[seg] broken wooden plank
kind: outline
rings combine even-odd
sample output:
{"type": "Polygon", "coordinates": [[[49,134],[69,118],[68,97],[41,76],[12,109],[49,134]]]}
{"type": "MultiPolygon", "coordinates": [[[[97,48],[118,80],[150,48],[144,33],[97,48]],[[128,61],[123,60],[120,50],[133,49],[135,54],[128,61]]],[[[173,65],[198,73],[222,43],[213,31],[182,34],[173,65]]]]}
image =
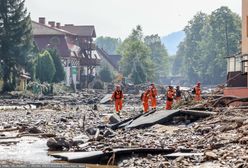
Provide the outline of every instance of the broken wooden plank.
{"type": "Polygon", "coordinates": [[[57,158],[61,158],[61,159],[69,162],[78,163],[89,163],[93,164],[106,163],[113,154],[115,154],[118,159],[119,156],[123,157],[124,156],[128,156],[134,154],[140,154],[144,155],[151,154],[169,154],[174,152],[176,150],[172,149],[155,149],[137,148],[128,148],[124,149],[114,149],[113,151],[105,152],[100,151],[86,152],[65,152],[52,154],[50,155],[57,158]]]}
{"type": "Polygon", "coordinates": [[[15,138],[16,139],[6,139],[0,140],[0,144],[2,145],[3,144],[15,144],[20,142],[20,137],[19,139],[15,138]]]}
{"type": "Polygon", "coordinates": [[[189,153],[175,152],[177,153],[173,153],[165,155],[167,158],[171,158],[171,159],[179,157],[187,157],[198,156],[202,156],[205,154],[203,153],[189,153]]]}
{"type": "Polygon", "coordinates": [[[14,128],[2,129],[1,128],[0,132],[7,132],[16,131],[20,129],[16,127],[15,127],[14,128]]]}
{"type": "Polygon", "coordinates": [[[218,113],[216,112],[203,111],[193,110],[180,110],[181,113],[194,116],[199,117],[208,117],[212,115],[216,115],[218,113]]]}
{"type": "Polygon", "coordinates": [[[0,137],[0,140],[15,139],[20,138],[20,136],[13,136],[9,137],[0,137]]]}

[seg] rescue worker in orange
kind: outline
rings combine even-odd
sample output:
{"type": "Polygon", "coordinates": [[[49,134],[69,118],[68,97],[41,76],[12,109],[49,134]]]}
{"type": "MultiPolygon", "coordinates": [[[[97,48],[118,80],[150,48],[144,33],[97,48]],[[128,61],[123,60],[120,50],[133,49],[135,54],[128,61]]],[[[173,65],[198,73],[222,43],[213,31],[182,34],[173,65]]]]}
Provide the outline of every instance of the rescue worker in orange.
{"type": "Polygon", "coordinates": [[[180,86],[177,86],[176,89],[176,101],[178,104],[181,100],[182,93],[180,89],[180,86]]]}
{"type": "Polygon", "coordinates": [[[142,92],[141,100],[142,98],[143,108],[143,112],[146,113],[149,111],[149,101],[150,89],[146,90],[143,94],[142,92]]]}
{"type": "Polygon", "coordinates": [[[194,89],[195,89],[195,96],[194,100],[197,101],[201,101],[201,84],[202,83],[198,82],[194,89]]]}
{"type": "Polygon", "coordinates": [[[152,83],[150,86],[150,97],[152,110],[156,110],[157,103],[156,98],[157,94],[157,90],[154,84],[152,83]]]}
{"type": "Polygon", "coordinates": [[[121,109],[122,111],[122,105],[124,97],[123,93],[121,89],[120,85],[116,85],[116,88],[112,95],[112,100],[116,101],[115,102],[115,106],[116,112],[119,116],[120,114],[121,109]]]}
{"type": "Polygon", "coordinates": [[[166,110],[171,110],[172,109],[173,99],[175,94],[172,86],[169,86],[169,88],[166,95],[166,110]]]}

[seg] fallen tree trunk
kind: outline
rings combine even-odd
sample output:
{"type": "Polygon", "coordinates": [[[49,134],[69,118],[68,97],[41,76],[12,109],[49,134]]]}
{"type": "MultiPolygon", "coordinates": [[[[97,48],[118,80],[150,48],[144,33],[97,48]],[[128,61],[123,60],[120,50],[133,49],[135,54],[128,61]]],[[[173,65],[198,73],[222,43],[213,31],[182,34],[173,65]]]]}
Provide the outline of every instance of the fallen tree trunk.
{"type": "Polygon", "coordinates": [[[216,107],[226,107],[229,102],[238,98],[234,96],[224,96],[220,98],[212,101],[213,105],[211,106],[216,107]]]}

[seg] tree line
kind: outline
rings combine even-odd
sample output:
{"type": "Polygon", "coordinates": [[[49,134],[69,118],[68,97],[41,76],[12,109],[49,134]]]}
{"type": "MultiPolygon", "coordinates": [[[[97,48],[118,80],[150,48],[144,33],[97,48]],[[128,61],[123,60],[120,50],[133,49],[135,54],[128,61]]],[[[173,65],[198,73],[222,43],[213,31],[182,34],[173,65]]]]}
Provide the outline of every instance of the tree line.
{"type": "Polygon", "coordinates": [[[226,78],[227,72],[227,62],[226,57],[233,55],[240,52],[241,28],[241,19],[239,15],[233,12],[227,7],[221,7],[214,11],[209,15],[201,12],[197,13],[188,23],[188,24],[184,29],[186,36],[186,38],[179,44],[172,68],[172,75],[178,75],[185,76],[188,83],[194,83],[200,81],[205,84],[217,84],[224,83],[226,78]]]}
{"type": "MultiPolygon", "coordinates": [[[[159,81],[160,78],[171,76],[181,76],[186,83],[193,84],[198,81],[200,81],[205,84],[215,84],[224,83],[227,75],[226,70],[227,63],[226,57],[240,52],[241,28],[241,19],[239,15],[233,12],[227,7],[220,7],[209,15],[202,12],[199,12],[189,21],[187,26],[185,26],[184,31],[186,35],[185,39],[179,44],[177,52],[175,56],[168,56],[167,50],[162,44],[159,35],[143,36],[141,27],[138,25],[122,43],[118,38],[102,37],[96,40],[98,45],[103,46],[102,48],[111,54],[118,53],[123,56],[120,64],[122,73],[134,83],[143,83],[149,81],[159,81]]],[[[106,67],[103,68],[106,72],[106,67]]]]}
{"type": "MultiPolygon", "coordinates": [[[[122,74],[128,79],[135,84],[139,84],[148,82],[152,82],[159,81],[163,77],[167,76],[169,71],[168,60],[168,55],[167,51],[165,47],[162,43],[160,38],[157,34],[148,36],[144,36],[142,31],[142,27],[139,25],[133,29],[128,37],[123,41],[114,38],[108,37],[101,37],[96,40],[97,45],[102,47],[107,53],[111,54],[116,53],[121,54],[122,58],[120,62],[120,69],[122,74]]],[[[104,76],[106,78],[110,73],[105,64],[100,71],[100,76],[104,76]]]]}

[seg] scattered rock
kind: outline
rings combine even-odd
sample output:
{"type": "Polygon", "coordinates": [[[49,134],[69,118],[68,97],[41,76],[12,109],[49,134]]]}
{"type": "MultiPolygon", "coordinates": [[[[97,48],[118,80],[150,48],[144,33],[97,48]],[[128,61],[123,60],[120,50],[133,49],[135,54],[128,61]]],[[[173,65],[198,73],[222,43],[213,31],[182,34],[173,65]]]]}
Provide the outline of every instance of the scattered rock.
{"type": "Polygon", "coordinates": [[[32,127],[28,129],[28,132],[32,134],[38,134],[42,132],[41,130],[40,130],[36,127],[32,127]]]}
{"type": "Polygon", "coordinates": [[[111,137],[115,136],[115,133],[112,129],[108,128],[104,131],[103,137],[111,137]]]}
{"type": "Polygon", "coordinates": [[[206,151],[208,152],[205,152],[206,159],[209,160],[217,160],[218,158],[218,157],[215,153],[211,151],[206,151]]]}
{"type": "Polygon", "coordinates": [[[72,146],[72,142],[68,141],[64,138],[49,138],[47,142],[47,147],[48,145],[49,150],[60,150],[67,149],[67,150],[72,146]]]}
{"type": "Polygon", "coordinates": [[[67,122],[67,119],[65,118],[61,118],[60,121],[63,122],[67,122]]]}
{"type": "Polygon", "coordinates": [[[86,128],[86,132],[90,135],[95,135],[97,130],[97,129],[92,127],[87,129],[86,128]]]}
{"type": "Polygon", "coordinates": [[[115,124],[120,122],[121,121],[120,117],[116,114],[113,114],[109,116],[109,124],[115,124]]]}

